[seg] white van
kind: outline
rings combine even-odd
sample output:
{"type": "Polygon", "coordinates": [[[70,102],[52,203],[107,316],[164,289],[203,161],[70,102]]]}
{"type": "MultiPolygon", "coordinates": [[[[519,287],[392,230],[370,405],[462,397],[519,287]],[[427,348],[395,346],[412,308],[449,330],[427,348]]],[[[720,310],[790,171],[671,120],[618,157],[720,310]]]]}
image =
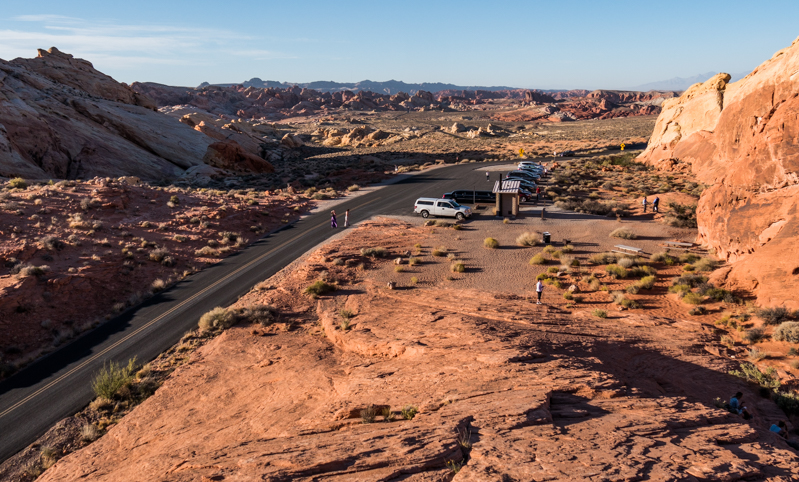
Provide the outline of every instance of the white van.
{"type": "Polygon", "coordinates": [[[458,220],[462,220],[471,216],[472,212],[469,207],[459,205],[455,200],[451,199],[425,198],[420,198],[415,201],[414,210],[414,214],[420,214],[427,219],[430,215],[448,217],[454,217],[458,220]]]}

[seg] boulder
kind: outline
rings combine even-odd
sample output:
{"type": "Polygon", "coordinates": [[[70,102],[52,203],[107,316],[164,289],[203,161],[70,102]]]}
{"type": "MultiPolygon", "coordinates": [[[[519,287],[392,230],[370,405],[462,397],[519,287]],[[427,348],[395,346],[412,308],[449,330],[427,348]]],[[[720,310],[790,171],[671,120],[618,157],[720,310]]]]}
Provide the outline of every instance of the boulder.
{"type": "Polygon", "coordinates": [[[281,141],[281,145],[285,146],[289,148],[298,148],[304,145],[301,139],[297,136],[293,134],[287,133],[282,137],[281,141]]]}

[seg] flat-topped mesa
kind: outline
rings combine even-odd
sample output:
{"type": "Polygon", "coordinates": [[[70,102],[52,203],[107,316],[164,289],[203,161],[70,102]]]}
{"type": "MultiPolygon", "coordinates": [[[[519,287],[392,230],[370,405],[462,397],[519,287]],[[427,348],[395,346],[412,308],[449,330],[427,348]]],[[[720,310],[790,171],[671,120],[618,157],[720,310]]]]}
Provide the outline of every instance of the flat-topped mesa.
{"type": "Polygon", "coordinates": [[[718,255],[732,264],[716,274],[715,282],[754,291],[760,304],[799,308],[795,293],[799,292],[799,258],[793,254],[799,233],[799,116],[799,38],[789,47],[779,51],[742,80],[730,84],[729,74],[721,73],[703,83],[694,85],[678,98],[664,102],[648,147],[637,159],[661,169],[691,171],[700,182],[710,186],[701,196],[697,210],[699,241],[715,249],[718,255]]]}

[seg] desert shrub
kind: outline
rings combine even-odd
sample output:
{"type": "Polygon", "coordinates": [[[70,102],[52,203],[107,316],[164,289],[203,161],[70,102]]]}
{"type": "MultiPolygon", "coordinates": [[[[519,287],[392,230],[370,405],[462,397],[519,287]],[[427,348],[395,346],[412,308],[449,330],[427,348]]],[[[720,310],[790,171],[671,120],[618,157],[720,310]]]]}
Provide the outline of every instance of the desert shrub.
{"type": "Polygon", "coordinates": [[[574,246],[570,244],[568,244],[562,248],[562,251],[565,253],[570,253],[574,251],[574,246]]]}
{"type": "Polygon", "coordinates": [[[605,267],[606,272],[615,279],[623,278],[627,276],[628,273],[626,269],[616,264],[610,264],[605,267]]]}
{"type": "Polygon", "coordinates": [[[463,230],[463,226],[460,224],[455,224],[452,226],[453,230],[463,230]]]}
{"type": "Polygon", "coordinates": [[[408,420],[412,420],[418,412],[418,409],[414,406],[410,405],[406,405],[401,411],[401,413],[404,419],[408,420]]]}
{"type": "Polygon", "coordinates": [[[356,184],[354,184],[347,187],[347,189],[348,192],[355,192],[359,190],[360,188],[360,186],[356,184]]]}
{"type": "Polygon", "coordinates": [[[160,278],[153,281],[150,288],[153,293],[159,292],[165,289],[167,285],[166,281],[160,278]]]}
{"type": "Polygon", "coordinates": [[[549,254],[557,250],[554,246],[550,245],[548,245],[543,248],[542,252],[549,254]]]}
{"type": "Polygon", "coordinates": [[[280,312],[274,307],[270,305],[263,305],[259,304],[241,308],[234,312],[234,324],[240,322],[244,321],[252,323],[257,323],[264,326],[268,326],[276,322],[280,312]]]}
{"type": "Polygon", "coordinates": [[[354,313],[350,310],[346,309],[341,309],[339,312],[339,316],[344,319],[350,319],[354,317],[354,313]]]}
{"type": "Polygon", "coordinates": [[[743,337],[746,341],[752,344],[757,344],[764,340],[766,337],[765,333],[763,329],[758,327],[757,327],[746,330],[743,335],[743,337]]]}
{"type": "Polygon", "coordinates": [[[64,243],[55,236],[43,236],[39,241],[42,247],[42,248],[46,249],[50,251],[60,250],[64,247],[64,243]]]}
{"type": "Polygon", "coordinates": [[[536,280],[545,280],[549,278],[549,275],[546,273],[542,273],[538,275],[537,274],[536,280]]]}
{"type": "Polygon", "coordinates": [[[788,321],[780,324],[774,331],[772,336],[775,341],[784,341],[794,343],[799,343],[799,322],[788,321]]]}
{"type": "Polygon", "coordinates": [[[652,289],[656,281],[656,277],[651,275],[650,276],[646,276],[642,278],[636,283],[640,288],[645,289],[652,289]]]}
{"type": "Polygon", "coordinates": [[[496,239],[491,237],[488,237],[484,239],[483,245],[487,248],[491,249],[495,249],[499,247],[499,243],[496,239]]]}
{"type": "Polygon", "coordinates": [[[442,257],[446,256],[446,248],[442,247],[437,247],[432,250],[431,254],[435,257],[442,257]]]}
{"type": "Polygon", "coordinates": [[[699,316],[704,315],[707,313],[707,309],[703,306],[697,306],[689,310],[689,314],[693,316],[699,316]]]}
{"type": "Polygon", "coordinates": [[[592,314],[597,317],[602,318],[607,318],[607,311],[600,309],[594,309],[593,311],[592,309],[592,314]]]}
{"type": "Polygon", "coordinates": [[[563,298],[567,300],[573,300],[574,297],[572,292],[567,290],[563,294],[563,298]]]}
{"type": "Polygon", "coordinates": [[[557,279],[552,278],[548,278],[544,280],[544,284],[546,284],[554,287],[559,289],[563,288],[563,285],[561,281],[557,279]]]}
{"type": "Polygon", "coordinates": [[[710,258],[702,258],[693,264],[696,271],[701,272],[709,272],[714,270],[719,266],[719,262],[710,258]]]}
{"type": "Polygon", "coordinates": [[[226,244],[234,243],[238,244],[242,239],[240,234],[234,232],[224,231],[220,233],[221,243],[226,244]]]}
{"type": "Polygon", "coordinates": [[[687,272],[691,272],[695,270],[695,268],[694,266],[690,264],[685,264],[682,269],[687,272]]]}
{"type": "Polygon", "coordinates": [[[560,259],[563,254],[562,251],[558,250],[555,250],[550,253],[550,254],[553,259],[560,259]]]}
{"type": "Polygon", "coordinates": [[[202,257],[215,258],[219,256],[219,252],[215,249],[209,246],[205,246],[195,251],[195,256],[202,257]]]}
{"type": "Polygon", "coordinates": [[[666,223],[671,226],[689,228],[697,228],[696,209],[697,205],[683,205],[673,202],[669,202],[669,206],[670,210],[666,213],[664,219],[666,223]]]}
{"type": "Polygon", "coordinates": [[[614,303],[623,306],[623,307],[633,309],[638,307],[638,305],[635,301],[628,298],[624,296],[624,293],[616,291],[612,293],[614,303]]]}
{"type": "Polygon", "coordinates": [[[20,177],[16,177],[8,181],[8,185],[10,188],[17,189],[25,189],[28,187],[27,183],[24,179],[20,177]]]}
{"type": "Polygon", "coordinates": [[[691,287],[691,288],[695,288],[708,281],[707,277],[699,275],[689,273],[685,273],[678,277],[673,279],[672,281],[674,285],[687,285],[691,287]]]}
{"type": "Polygon", "coordinates": [[[661,262],[669,266],[675,265],[678,259],[668,253],[664,252],[658,252],[660,253],[655,253],[650,256],[650,261],[655,262],[661,262]]]}
{"type": "Polygon", "coordinates": [[[452,263],[450,267],[451,271],[459,273],[461,273],[465,272],[465,264],[461,261],[457,261],[457,260],[452,263]]]}
{"type": "Polygon", "coordinates": [[[410,281],[411,281],[412,284],[417,284],[419,281],[420,280],[416,277],[411,277],[410,281]]]}
{"type": "Polygon", "coordinates": [[[372,406],[368,406],[360,412],[362,423],[367,424],[375,422],[377,414],[376,408],[372,406]]]}
{"type": "Polygon", "coordinates": [[[542,265],[546,264],[547,260],[542,254],[536,254],[529,260],[529,264],[534,265],[542,265]]]}
{"type": "Polygon", "coordinates": [[[678,258],[680,263],[693,263],[698,260],[699,260],[699,256],[693,253],[683,253],[678,258]]]}
{"type": "Polygon", "coordinates": [[[364,256],[376,258],[384,258],[387,254],[387,250],[381,247],[375,248],[361,248],[361,255],[364,256]]]}
{"type": "Polygon", "coordinates": [[[635,265],[635,260],[631,258],[626,257],[619,259],[617,262],[618,265],[624,268],[630,268],[635,265]]]}
{"type": "Polygon", "coordinates": [[[775,403],[786,415],[793,416],[799,415],[799,395],[795,392],[783,392],[775,389],[772,399],[775,403]]]}
{"type": "Polygon", "coordinates": [[[775,307],[771,308],[763,308],[756,311],[757,316],[763,320],[765,324],[770,325],[778,325],[789,317],[789,313],[787,309],[783,307],[775,307]]]}
{"type": "Polygon", "coordinates": [[[338,288],[333,284],[328,283],[322,280],[317,280],[312,284],[305,289],[304,292],[311,295],[318,296],[335,291],[338,288]]]}
{"type": "Polygon", "coordinates": [[[412,258],[409,258],[408,263],[411,266],[415,266],[419,264],[420,262],[419,258],[414,257],[410,257],[412,258]]]}
{"type": "Polygon", "coordinates": [[[776,371],[773,367],[769,367],[762,373],[754,364],[745,362],[740,365],[740,370],[732,370],[728,373],[750,382],[754,382],[763,387],[774,389],[779,388],[780,382],[776,375],[776,371]]]}
{"type": "Polygon", "coordinates": [[[688,303],[688,304],[699,305],[703,302],[704,298],[697,293],[688,292],[682,297],[682,301],[688,303]]]}
{"type": "Polygon", "coordinates": [[[396,265],[394,269],[395,272],[400,273],[405,271],[405,270],[404,266],[400,265],[396,265]]]}
{"type": "Polygon", "coordinates": [[[520,246],[536,246],[541,238],[539,233],[531,232],[525,232],[521,234],[516,238],[516,244],[520,246]]]}
{"type": "Polygon", "coordinates": [[[99,438],[100,434],[98,428],[93,424],[87,424],[82,427],[81,432],[80,439],[84,442],[90,443],[99,438]]]}
{"type": "Polygon", "coordinates": [[[734,339],[728,335],[722,335],[720,339],[720,342],[726,346],[731,349],[734,347],[735,343],[734,339]]]}
{"type": "Polygon", "coordinates": [[[597,278],[593,276],[588,277],[582,280],[588,284],[590,289],[595,291],[599,289],[601,285],[601,284],[597,278]]]}
{"type": "Polygon", "coordinates": [[[203,331],[208,331],[223,330],[228,328],[236,322],[236,316],[233,311],[220,307],[215,307],[210,311],[202,315],[198,323],[199,328],[203,331]]]}
{"type": "Polygon", "coordinates": [[[435,226],[440,227],[446,228],[447,227],[451,227],[452,225],[452,223],[442,220],[435,220],[434,223],[435,226]]]}
{"type": "Polygon", "coordinates": [[[734,300],[734,296],[730,291],[719,288],[712,287],[712,286],[703,293],[700,290],[700,294],[703,294],[709,297],[715,301],[726,301],[731,299],[734,300]]]}
{"type": "Polygon", "coordinates": [[[624,239],[636,239],[637,235],[631,229],[626,227],[621,227],[623,228],[618,228],[611,232],[609,236],[612,237],[624,239]]]}
{"type": "Polygon", "coordinates": [[[47,273],[49,270],[49,266],[45,265],[37,266],[26,264],[14,268],[14,270],[18,270],[17,273],[19,277],[27,277],[31,276],[40,277],[47,273]]]}
{"type": "Polygon", "coordinates": [[[653,276],[657,273],[657,269],[647,265],[642,266],[634,266],[628,270],[628,276],[636,277],[653,276]]]}
{"type": "Polygon", "coordinates": [[[638,294],[641,288],[638,284],[634,283],[632,284],[627,286],[625,290],[627,293],[632,294],[638,294]]]}
{"type": "Polygon", "coordinates": [[[128,360],[128,364],[123,366],[116,362],[112,361],[103,364],[103,366],[100,370],[94,377],[92,381],[92,389],[97,397],[108,399],[112,399],[120,389],[129,384],[133,379],[136,368],[135,358],[128,360]]]}
{"type": "Polygon", "coordinates": [[[169,253],[166,249],[164,249],[158,248],[160,249],[155,249],[149,253],[149,259],[156,262],[162,262],[169,253]]]}
{"type": "Polygon", "coordinates": [[[588,259],[592,264],[599,265],[615,263],[618,258],[615,253],[595,253],[588,259]]]}

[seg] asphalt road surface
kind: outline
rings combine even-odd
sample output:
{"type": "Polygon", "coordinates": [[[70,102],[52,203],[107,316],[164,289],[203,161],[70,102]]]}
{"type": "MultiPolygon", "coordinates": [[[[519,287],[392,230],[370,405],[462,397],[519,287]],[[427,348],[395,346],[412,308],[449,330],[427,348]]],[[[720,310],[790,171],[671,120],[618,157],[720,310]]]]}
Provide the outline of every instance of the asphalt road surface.
{"type": "MultiPolygon", "coordinates": [[[[215,307],[230,305],[257,284],[271,276],[327,238],[339,232],[330,227],[329,212],[320,212],[306,217],[277,232],[264,237],[238,253],[181,281],[174,286],[79,338],[0,383],[0,461],[4,461],[33,442],[58,421],[79,411],[93,399],[90,379],[108,361],[126,362],[134,356],[141,362],[147,362],[173,345],[189,330],[195,328],[201,315],[215,307]]],[[[445,192],[458,189],[490,189],[501,174],[492,172],[490,183],[486,181],[484,171],[475,171],[482,163],[456,165],[423,172],[377,190],[354,198],[335,206],[341,227],[345,210],[350,209],[351,222],[355,223],[379,214],[411,214],[417,197],[439,197],[445,192]]]]}

